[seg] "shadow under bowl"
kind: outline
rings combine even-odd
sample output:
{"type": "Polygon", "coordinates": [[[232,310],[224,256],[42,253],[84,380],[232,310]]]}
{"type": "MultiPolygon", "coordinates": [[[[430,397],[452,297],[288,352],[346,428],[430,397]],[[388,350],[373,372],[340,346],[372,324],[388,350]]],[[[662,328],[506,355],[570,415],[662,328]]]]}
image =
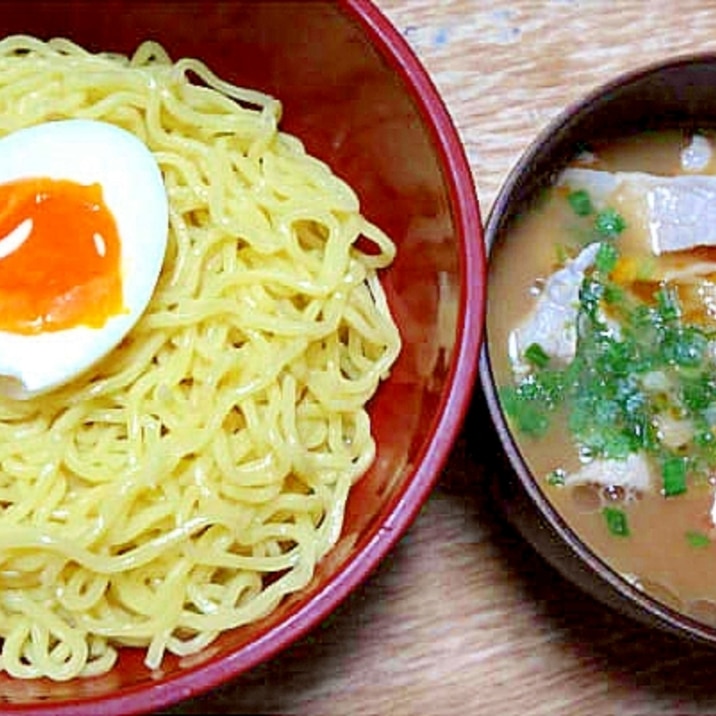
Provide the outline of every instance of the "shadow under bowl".
{"type": "MultiPolygon", "coordinates": [[[[565,110],[539,134],[518,160],[498,194],[486,222],[485,237],[488,253],[488,277],[491,259],[517,219],[531,208],[543,189],[551,185],[568,162],[589,145],[653,130],[678,129],[693,131],[716,128],[716,53],[677,57],[624,74],[597,88],[565,110]]],[[[716,645],[716,628],[695,620],[651,597],[628,582],[593,552],[567,524],[540,488],[516,442],[500,404],[490,351],[490,332],[488,319],[479,367],[480,398],[484,403],[499,450],[491,467],[491,489],[506,517],[538,552],[565,577],[596,599],[645,625],[706,644],[716,645]]],[[[488,315],[490,300],[488,279],[488,315]]]]}

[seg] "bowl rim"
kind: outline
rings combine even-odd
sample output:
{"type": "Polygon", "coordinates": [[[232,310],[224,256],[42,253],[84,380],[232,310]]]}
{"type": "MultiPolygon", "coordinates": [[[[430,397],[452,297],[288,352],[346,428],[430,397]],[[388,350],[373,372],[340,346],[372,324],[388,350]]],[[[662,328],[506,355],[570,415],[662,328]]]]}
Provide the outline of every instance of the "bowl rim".
{"type": "MultiPolygon", "coordinates": [[[[490,357],[487,320],[486,319],[478,369],[478,381],[491,420],[503,450],[521,486],[540,515],[568,549],[597,578],[622,598],[631,603],[654,623],[666,631],[705,644],[716,646],[716,628],[694,619],[638,589],[586,544],[559,513],[541,489],[514,437],[500,403],[490,357]]],[[[484,238],[486,249],[488,278],[493,248],[500,237],[500,220],[509,208],[515,193],[537,158],[546,153],[551,144],[559,145],[562,140],[557,138],[570,128],[583,122],[596,104],[609,102],[618,92],[659,73],[706,64],[712,65],[716,72],[716,51],[701,51],[689,53],[680,53],[621,72],[594,87],[564,107],[529,142],[508,173],[490,209],[485,225],[484,238]]],[[[489,299],[489,281],[486,277],[486,303],[489,299]]],[[[522,198],[529,199],[534,193],[534,189],[522,198]]],[[[561,571],[559,563],[553,562],[554,567],[561,571]]],[[[552,168],[555,173],[559,167],[556,163],[552,168]]]]}
{"type": "Polygon", "coordinates": [[[385,521],[377,528],[358,553],[347,560],[333,579],[284,621],[259,636],[255,641],[228,655],[196,665],[160,681],[129,687],[121,692],[34,704],[22,703],[2,704],[7,713],[21,713],[27,716],[93,716],[100,711],[106,716],[147,713],[203,694],[271,658],[317,626],[355,589],[366,580],[413,522],[438,479],[464,421],[477,375],[477,365],[483,330],[486,267],[481,214],[472,172],[460,136],[444,101],[424,65],[404,37],[372,0],[337,0],[336,5],[365,32],[374,48],[402,81],[426,127],[441,163],[460,253],[459,266],[461,284],[457,332],[444,391],[421,451],[416,457],[416,468],[385,521]]]}

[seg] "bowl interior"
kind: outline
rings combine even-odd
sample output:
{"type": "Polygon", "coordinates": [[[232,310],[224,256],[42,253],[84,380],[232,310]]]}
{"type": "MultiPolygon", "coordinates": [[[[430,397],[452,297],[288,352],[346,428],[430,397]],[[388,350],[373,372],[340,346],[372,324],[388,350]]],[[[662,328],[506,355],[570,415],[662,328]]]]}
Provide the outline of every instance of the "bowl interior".
{"type": "Polygon", "coordinates": [[[160,41],[172,57],[193,56],[203,59],[216,74],[236,83],[269,91],[284,102],[283,129],[302,138],[309,152],[326,161],[357,190],[366,214],[392,236],[398,245],[398,257],[385,276],[385,287],[404,340],[403,352],[389,379],[375,397],[371,410],[378,447],[376,463],[350,495],[343,534],[333,553],[322,563],[311,585],[258,624],[223,635],[206,651],[188,659],[167,658],[159,674],[151,674],[142,664],[143,655],[126,648],[116,669],[104,676],[72,683],[19,682],[0,675],[0,704],[29,713],[98,713],[122,713],[151,710],[207,689],[267,658],[316,623],[372,569],[411,521],[436,478],[458,429],[469,398],[481,334],[484,257],[479,213],[467,164],[446,113],[426,76],[398,36],[368,2],[254,3],[184,1],[106,2],[48,0],[35,3],[2,3],[0,35],[15,33],[68,37],[93,51],[131,52],[144,38],[160,41]]]}
{"type": "MultiPolygon", "coordinates": [[[[716,102],[712,91],[716,77],[716,54],[676,58],[623,75],[598,88],[564,111],[544,129],[519,159],[496,198],[486,224],[485,238],[488,249],[488,262],[506,239],[510,228],[539,198],[541,190],[552,182],[570,159],[592,142],[603,141],[649,130],[682,128],[690,131],[716,127],[716,102]]],[[[498,400],[496,381],[490,356],[489,282],[488,278],[488,313],[485,338],[480,365],[480,381],[485,404],[501,450],[494,465],[493,491],[509,519],[541,554],[566,577],[603,602],[647,624],[709,643],[716,643],[716,630],[695,621],[651,598],[624,580],[586,546],[558,514],[535,480],[513,437],[498,400]]]]}

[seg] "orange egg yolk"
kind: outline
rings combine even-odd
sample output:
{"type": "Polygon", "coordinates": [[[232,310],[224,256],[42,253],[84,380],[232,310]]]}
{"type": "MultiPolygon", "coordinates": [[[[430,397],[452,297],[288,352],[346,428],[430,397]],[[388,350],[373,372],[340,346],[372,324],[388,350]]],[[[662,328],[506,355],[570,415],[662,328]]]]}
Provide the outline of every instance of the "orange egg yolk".
{"type": "Polygon", "coordinates": [[[80,326],[101,327],[109,318],[123,310],[120,258],[120,242],[114,217],[103,201],[102,189],[99,184],[83,185],[67,180],[32,178],[0,184],[0,330],[23,334],[34,334],[80,326]]]}

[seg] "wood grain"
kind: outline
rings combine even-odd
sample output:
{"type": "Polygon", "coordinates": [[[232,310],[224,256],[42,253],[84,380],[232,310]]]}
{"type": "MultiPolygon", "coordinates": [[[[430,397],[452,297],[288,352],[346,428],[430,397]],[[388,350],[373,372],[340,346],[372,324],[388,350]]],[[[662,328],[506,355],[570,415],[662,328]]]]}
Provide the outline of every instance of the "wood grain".
{"type": "MultiPolygon", "coordinates": [[[[605,609],[564,581],[505,524],[489,496],[488,484],[492,476],[489,442],[485,442],[485,420],[478,396],[441,480],[419,517],[388,559],[324,624],[280,656],[208,695],[182,703],[165,713],[294,714],[298,716],[441,716],[455,713],[476,716],[577,716],[597,714],[639,715],[716,714],[715,652],[653,633],[605,609]]],[[[439,89],[460,133],[473,170],[484,218],[509,170],[532,139],[563,108],[614,74],[674,55],[716,49],[716,2],[689,0],[561,0],[494,2],[487,0],[378,0],[378,5],[412,45],[439,89]]]]}

